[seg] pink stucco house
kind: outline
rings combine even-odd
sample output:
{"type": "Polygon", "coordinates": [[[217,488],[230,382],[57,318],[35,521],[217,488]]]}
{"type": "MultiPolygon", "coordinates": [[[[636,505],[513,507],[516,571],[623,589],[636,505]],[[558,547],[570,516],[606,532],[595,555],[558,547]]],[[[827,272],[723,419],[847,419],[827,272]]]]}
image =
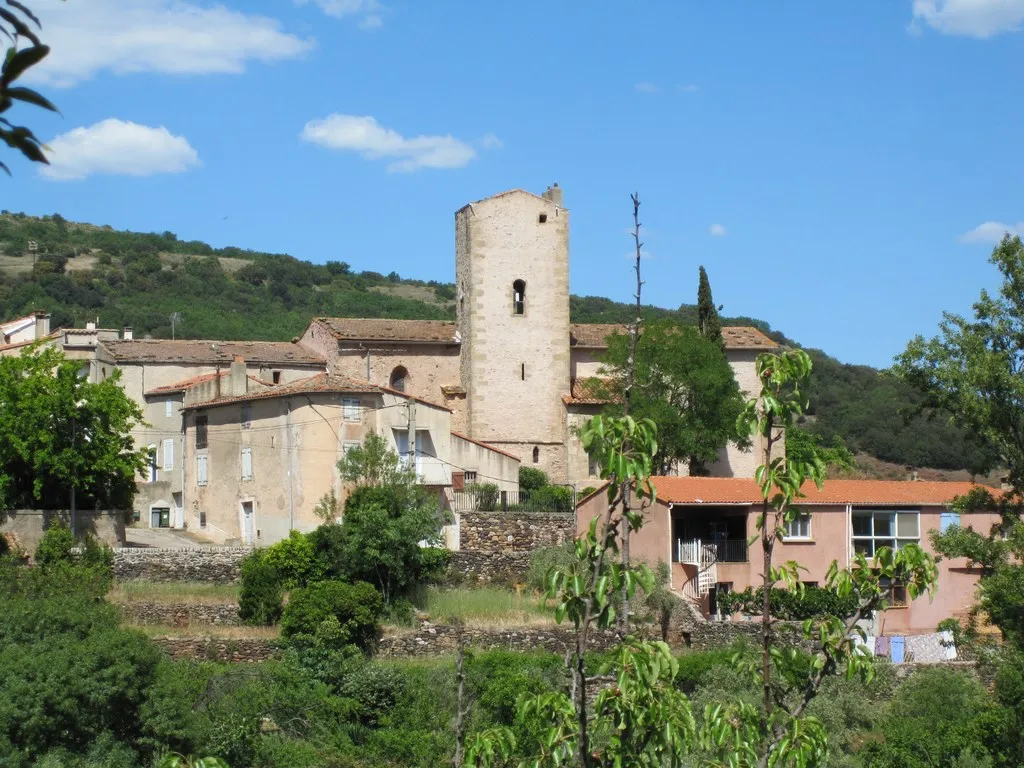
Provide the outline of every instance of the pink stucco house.
{"type": "MultiPolygon", "coordinates": [[[[741,591],[761,584],[762,552],[759,541],[747,544],[755,534],[761,491],[751,478],[654,477],[657,501],[645,509],[646,525],[631,538],[631,553],[653,565],[662,562],[670,564],[671,586],[676,593],[693,602],[705,615],[717,614],[716,595],[723,591],[741,591]]],[[[962,519],[947,504],[975,486],[966,482],[831,480],[819,491],[811,484],[802,505],[807,514],[794,522],[774,553],[777,564],[792,559],[806,567],[805,581],[810,584],[823,584],[832,560],[846,566],[855,551],[871,555],[876,548],[915,542],[934,554],[928,533],[956,523],[986,533],[997,520],[995,515],[973,514],[962,519]]],[[[901,600],[875,619],[877,634],[912,634],[934,632],[941,619],[963,616],[974,602],[978,571],[968,568],[964,560],[942,560],[939,565],[939,583],[933,599],[901,600]]],[[[583,499],[577,507],[577,531],[585,531],[593,517],[606,512],[606,494],[600,490],[583,499]]]]}

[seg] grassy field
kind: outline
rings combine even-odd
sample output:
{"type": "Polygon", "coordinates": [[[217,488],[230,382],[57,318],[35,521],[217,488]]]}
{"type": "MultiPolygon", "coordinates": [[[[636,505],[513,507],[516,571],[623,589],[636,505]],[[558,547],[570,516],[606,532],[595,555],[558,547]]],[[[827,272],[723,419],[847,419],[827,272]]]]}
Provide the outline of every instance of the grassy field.
{"type": "Polygon", "coordinates": [[[417,607],[429,616],[435,623],[444,623],[455,617],[462,619],[468,627],[495,628],[521,626],[537,626],[554,624],[553,608],[544,605],[539,597],[526,593],[518,594],[510,590],[497,588],[457,589],[429,588],[417,607]]]}
{"type": "Polygon", "coordinates": [[[238,584],[228,584],[185,582],[161,583],[141,581],[127,581],[117,583],[107,597],[111,602],[120,603],[146,602],[167,603],[218,604],[237,602],[240,588],[238,584]]]}

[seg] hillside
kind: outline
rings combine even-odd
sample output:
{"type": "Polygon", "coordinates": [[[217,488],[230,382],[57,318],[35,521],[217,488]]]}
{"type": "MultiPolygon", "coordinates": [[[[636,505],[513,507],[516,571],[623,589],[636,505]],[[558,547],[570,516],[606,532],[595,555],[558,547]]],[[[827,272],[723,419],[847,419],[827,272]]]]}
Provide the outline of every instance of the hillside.
{"type": "MultiPolygon", "coordinates": [[[[133,326],[137,337],[170,338],[172,313],[182,313],[174,328],[177,338],[286,340],[300,334],[312,316],[384,317],[412,319],[453,319],[455,288],[448,282],[404,280],[397,273],[355,272],[344,261],[316,265],[287,256],[232,248],[216,249],[200,241],[180,241],[173,233],[145,234],[65,221],[61,216],[37,218],[3,211],[0,217],[0,318],[10,318],[38,308],[50,311],[53,327],[78,324],[98,318],[103,327],[133,326]]],[[[851,449],[898,467],[909,465],[947,470],[969,470],[979,465],[983,453],[966,441],[961,431],[939,419],[916,418],[907,423],[902,415],[916,403],[912,391],[870,367],[843,364],[819,350],[808,350],[815,363],[808,428],[829,440],[838,433],[851,449]]],[[[632,307],[604,298],[572,296],[569,308],[573,322],[629,322],[632,307]]],[[[696,307],[685,304],[676,310],[648,306],[647,316],[672,317],[689,324],[695,321],[696,307]]],[[[796,345],[761,321],[750,317],[726,317],[725,325],[755,325],[785,344],[796,345]]]]}

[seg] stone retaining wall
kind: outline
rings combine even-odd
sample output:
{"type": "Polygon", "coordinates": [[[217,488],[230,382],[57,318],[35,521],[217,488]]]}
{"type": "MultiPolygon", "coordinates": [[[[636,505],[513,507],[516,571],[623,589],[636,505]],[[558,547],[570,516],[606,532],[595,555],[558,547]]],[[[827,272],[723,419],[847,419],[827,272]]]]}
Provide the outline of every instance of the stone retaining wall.
{"type": "Polygon", "coordinates": [[[524,583],[530,564],[530,552],[482,552],[461,550],[451,553],[450,570],[453,582],[515,584],[524,583]]]}
{"type": "Polygon", "coordinates": [[[239,614],[238,605],[233,603],[219,604],[168,603],[150,602],[131,602],[118,605],[126,622],[139,625],[159,625],[179,627],[188,627],[194,625],[238,626],[242,624],[239,614]]]}
{"type": "Polygon", "coordinates": [[[272,659],[277,653],[277,641],[256,638],[226,639],[199,637],[163,637],[153,639],[154,643],[174,660],[202,660],[222,662],[243,663],[262,662],[272,659]]]}
{"type": "MultiPolygon", "coordinates": [[[[70,528],[71,514],[69,510],[9,510],[4,513],[6,518],[0,526],[0,534],[7,534],[24,553],[31,556],[38,546],[45,532],[54,522],[60,521],[70,528]]],[[[111,511],[77,510],[75,514],[75,533],[79,538],[89,533],[101,542],[113,547],[122,545],[125,540],[125,523],[128,513],[124,511],[111,511]]]]}
{"type": "MultiPolygon", "coordinates": [[[[462,629],[467,644],[478,650],[503,650],[521,652],[537,650],[548,651],[562,655],[576,643],[572,628],[565,626],[551,627],[525,627],[494,630],[462,629]]],[[[453,653],[457,647],[459,630],[452,626],[424,623],[418,630],[383,637],[379,643],[376,655],[383,658],[417,657],[453,653]]],[[[596,651],[606,650],[616,645],[619,641],[617,634],[611,630],[592,632],[589,648],[596,651]]]]}
{"type": "Polygon", "coordinates": [[[575,516],[571,514],[528,512],[474,512],[461,512],[459,522],[460,550],[492,553],[530,552],[538,548],[560,545],[575,538],[575,516]]]}
{"type": "Polygon", "coordinates": [[[114,550],[114,577],[119,580],[139,579],[156,582],[168,582],[183,581],[225,583],[238,581],[241,561],[253,550],[242,547],[210,547],[191,549],[148,548],[122,548],[114,550]]]}

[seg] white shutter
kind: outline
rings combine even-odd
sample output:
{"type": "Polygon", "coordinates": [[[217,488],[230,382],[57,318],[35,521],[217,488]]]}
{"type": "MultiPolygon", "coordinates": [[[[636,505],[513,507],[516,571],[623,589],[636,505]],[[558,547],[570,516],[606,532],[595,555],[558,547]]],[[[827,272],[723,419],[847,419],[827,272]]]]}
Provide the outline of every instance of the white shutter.
{"type": "Polygon", "coordinates": [[[174,415],[174,401],[169,399],[165,401],[165,418],[172,418],[174,415]]]}
{"type": "Polygon", "coordinates": [[[171,471],[174,467],[174,443],[173,439],[169,438],[163,440],[163,464],[162,469],[165,471],[171,471]]]}
{"type": "Polygon", "coordinates": [[[344,397],[342,401],[343,405],[343,420],[347,422],[359,422],[361,418],[360,410],[361,406],[361,402],[359,398],[344,397]]]}
{"type": "Polygon", "coordinates": [[[253,475],[252,464],[251,448],[247,447],[241,448],[241,455],[242,477],[243,480],[251,480],[253,475]]]}
{"type": "Polygon", "coordinates": [[[199,455],[197,458],[197,483],[199,486],[203,486],[207,485],[208,479],[208,457],[205,455],[199,455]]]}

